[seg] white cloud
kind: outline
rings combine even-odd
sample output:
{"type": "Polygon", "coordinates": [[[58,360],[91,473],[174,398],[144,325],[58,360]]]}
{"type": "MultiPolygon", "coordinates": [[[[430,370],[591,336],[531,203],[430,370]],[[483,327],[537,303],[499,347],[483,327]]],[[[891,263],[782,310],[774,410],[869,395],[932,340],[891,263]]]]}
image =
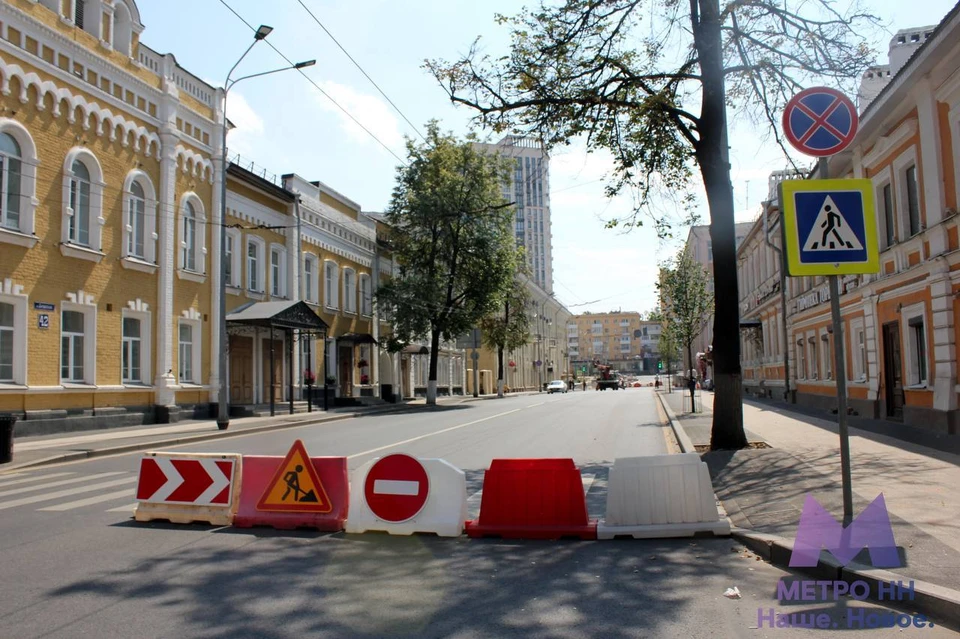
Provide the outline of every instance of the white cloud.
{"type": "MultiPolygon", "coordinates": [[[[403,137],[398,120],[387,103],[372,95],[361,93],[349,86],[330,81],[326,81],[318,84],[326,93],[388,147],[399,153],[403,145],[403,137]]],[[[357,142],[377,145],[376,141],[325,96],[317,94],[317,101],[321,108],[336,114],[344,131],[357,142]]]]}

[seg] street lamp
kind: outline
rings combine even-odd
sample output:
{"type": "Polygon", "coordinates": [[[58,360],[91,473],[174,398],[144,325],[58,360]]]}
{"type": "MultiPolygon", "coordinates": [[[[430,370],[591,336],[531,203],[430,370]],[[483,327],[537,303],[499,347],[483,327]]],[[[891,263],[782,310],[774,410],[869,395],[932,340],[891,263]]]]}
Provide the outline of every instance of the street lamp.
{"type": "Polygon", "coordinates": [[[314,65],[316,60],[303,61],[284,67],[268,71],[252,74],[231,80],[231,76],[240,63],[258,42],[265,39],[273,30],[271,26],[261,25],[255,32],[254,39],[230,70],[224,83],[223,102],[222,108],[223,118],[221,136],[221,192],[220,215],[220,238],[219,299],[219,383],[217,427],[221,430],[226,430],[229,425],[229,408],[227,371],[228,363],[228,343],[226,313],[226,279],[227,267],[225,258],[227,234],[226,215],[227,174],[228,170],[226,137],[228,129],[227,121],[227,97],[231,88],[241,81],[252,78],[294,69],[298,70],[314,65]]]}

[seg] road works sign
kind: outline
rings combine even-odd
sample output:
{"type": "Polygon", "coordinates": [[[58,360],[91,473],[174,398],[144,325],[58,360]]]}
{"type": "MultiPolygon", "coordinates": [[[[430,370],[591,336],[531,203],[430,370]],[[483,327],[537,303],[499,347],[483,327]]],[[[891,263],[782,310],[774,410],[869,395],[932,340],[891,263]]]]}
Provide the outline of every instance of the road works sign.
{"type": "Polygon", "coordinates": [[[856,108],[850,99],[838,91],[825,87],[813,87],[800,92],[789,101],[784,111],[782,124],[784,132],[790,144],[803,153],[817,157],[827,157],[840,152],[852,142],[858,129],[858,117],[856,108]]]}
{"type": "Polygon", "coordinates": [[[875,273],[879,271],[879,258],[872,182],[868,179],[840,179],[836,180],[790,180],[781,183],[782,201],[788,272],[790,276],[808,276],[875,273]]]}
{"type": "Polygon", "coordinates": [[[333,506],[313,465],[301,440],[296,440],[277,470],[256,506],[257,511],[292,512],[305,512],[328,513],[332,511],[333,506]]]}

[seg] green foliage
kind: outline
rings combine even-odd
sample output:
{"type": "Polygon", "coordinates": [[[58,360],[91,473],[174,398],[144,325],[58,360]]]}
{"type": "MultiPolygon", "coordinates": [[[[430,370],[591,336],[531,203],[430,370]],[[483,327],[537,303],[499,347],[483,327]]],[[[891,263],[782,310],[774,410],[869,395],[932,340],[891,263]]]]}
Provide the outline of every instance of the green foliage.
{"type": "MultiPolygon", "coordinates": [[[[426,143],[407,140],[408,165],[398,167],[397,182],[384,220],[390,228],[390,241],[399,272],[377,290],[377,300],[393,327],[397,344],[418,339],[430,339],[435,347],[440,337],[451,339],[466,332],[496,310],[510,285],[516,269],[515,242],[511,231],[512,207],[502,199],[501,185],[509,176],[509,166],[505,160],[478,150],[472,137],[463,142],[442,131],[434,120],[427,125],[426,143]]],[[[436,360],[438,348],[431,349],[430,381],[436,380],[436,360]]]]}
{"type": "MultiPolygon", "coordinates": [[[[495,311],[481,320],[480,326],[482,331],[484,345],[492,349],[510,351],[521,347],[528,342],[530,335],[530,319],[525,310],[529,302],[529,292],[523,280],[518,274],[513,279],[509,287],[502,296],[501,302],[495,311]]],[[[522,256],[518,255],[518,263],[522,261],[522,256]]]]}
{"type": "Polygon", "coordinates": [[[689,350],[693,341],[702,330],[711,313],[713,306],[713,297],[708,290],[708,275],[700,263],[694,260],[688,251],[681,249],[672,263],[663,265],[658,286],[662,317],[661,345],[665,339],[667,348],[676,351],[682,346],[689,350]]]}

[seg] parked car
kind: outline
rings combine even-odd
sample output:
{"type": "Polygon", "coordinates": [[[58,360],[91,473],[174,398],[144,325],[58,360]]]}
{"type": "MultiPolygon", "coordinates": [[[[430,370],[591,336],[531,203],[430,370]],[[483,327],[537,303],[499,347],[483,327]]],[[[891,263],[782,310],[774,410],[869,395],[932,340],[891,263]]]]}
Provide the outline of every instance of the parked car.
{"type": "Polygon", "coordinates": [[[567,393],[567,385],[561,380],[552,380],[547,386],[547,391],[549,395],[555,392],[567,393]]]}

